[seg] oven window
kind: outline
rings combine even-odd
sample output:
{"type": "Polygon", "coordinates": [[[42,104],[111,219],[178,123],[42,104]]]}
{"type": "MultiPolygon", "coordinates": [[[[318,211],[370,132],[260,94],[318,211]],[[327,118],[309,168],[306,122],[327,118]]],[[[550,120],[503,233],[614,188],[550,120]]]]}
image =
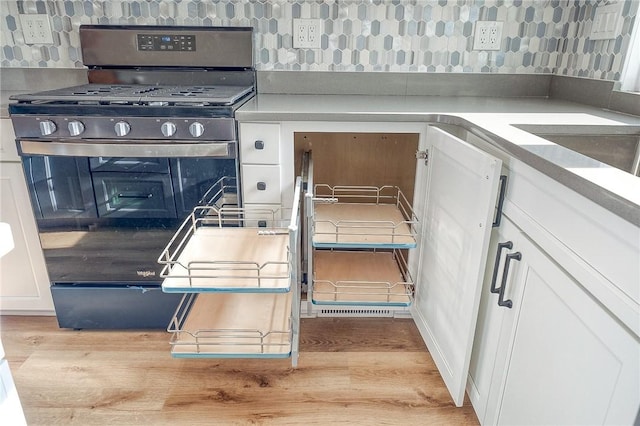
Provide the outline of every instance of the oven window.
{"type": "MultiPolygon", "coordinates": [[[[161,268],[156,260],[184,219],[203,199],[212,187],[224,177],[229,177],[235,181],[237,167],[235,159],[205,158],[144,158],[23,156],[24,168],[37,221],[41,241],[51,281],[55,283],[158,283],[161,268]]],[[[237,188],[233,185],[234,196],[237,203],[237,188]]]]}

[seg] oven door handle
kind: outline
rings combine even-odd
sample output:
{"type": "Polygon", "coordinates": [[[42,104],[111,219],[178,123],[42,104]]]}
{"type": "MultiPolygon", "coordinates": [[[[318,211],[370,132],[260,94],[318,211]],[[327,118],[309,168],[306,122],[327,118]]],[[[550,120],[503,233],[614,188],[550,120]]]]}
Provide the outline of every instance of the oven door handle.
{"type": "Polygon", "coordinates": [[[166,143],[149,143],[145,142],[133,143],[114,142],[107,140],[92,139],[91,142],[86,142],[74,140],[44,141],[40,140],[20,139],[18,145],[20,153],[26,155],[48,155],[82,157],[181,157],[199,157],[236,158],[235,141],[215,141],[200,143],[176,142],[166,143]]]}

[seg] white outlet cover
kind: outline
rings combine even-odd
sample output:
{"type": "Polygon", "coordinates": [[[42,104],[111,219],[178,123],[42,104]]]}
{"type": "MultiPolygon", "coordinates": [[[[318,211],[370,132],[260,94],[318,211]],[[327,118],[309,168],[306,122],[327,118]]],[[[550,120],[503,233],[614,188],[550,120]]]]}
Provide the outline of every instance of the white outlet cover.
{"type": "Polygon", "coordinates": [[[317,49],[321,48],[322,23],[322,19],[301,19],[297,18],[293,20],[293,48],[308,48],[317,49]]]}
{"type": "Polygon", "coordinates": [[[476,21],[475,28],[473,50],[500,50],[502,42],[502,37],[503,21],[476,21]]]}
{"type": "Polygon", "coordinates": [[[47,14],[20,14],[19,16],[25,43],[28,44],[53,44],[53,37],[49,17],[47,14]]]}

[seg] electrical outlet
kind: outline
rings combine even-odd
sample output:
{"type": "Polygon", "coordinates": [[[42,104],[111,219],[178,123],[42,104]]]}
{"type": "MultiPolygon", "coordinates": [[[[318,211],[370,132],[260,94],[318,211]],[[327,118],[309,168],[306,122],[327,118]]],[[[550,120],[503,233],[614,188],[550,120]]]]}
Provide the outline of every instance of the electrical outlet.
{"type": "Polygon", "coordinates": [[[317,49],[321,48],[322,19],[293,19],[293,48],[308,48],[317,49]]]}
{"type": "Polygon", "coordinates": [[[476,23],[474,41],[473,50],[500,50],[501,46],[503,22],[499,21],[477,21],[476,23]]]}
{"type": "Polygon", "coordinates": [[[53,39],[52,32],[48,15],[44,14],[23,14],[19,15],[25,42],[27,44],[53,44],[53,39]]]}

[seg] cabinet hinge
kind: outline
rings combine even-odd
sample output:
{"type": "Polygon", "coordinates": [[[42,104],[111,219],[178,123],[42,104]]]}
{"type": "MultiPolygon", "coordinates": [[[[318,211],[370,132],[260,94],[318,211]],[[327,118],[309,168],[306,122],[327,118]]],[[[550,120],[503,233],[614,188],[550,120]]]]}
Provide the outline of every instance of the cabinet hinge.
{"type": "Polygon", "coordinates": [[[423,159],[425,162],[425,166],[429,165],[428,164],[428,159],[429,155],[428,150],[424,150],[426,151],[417,151],[416,154],[416,159],[423,159]]]}

